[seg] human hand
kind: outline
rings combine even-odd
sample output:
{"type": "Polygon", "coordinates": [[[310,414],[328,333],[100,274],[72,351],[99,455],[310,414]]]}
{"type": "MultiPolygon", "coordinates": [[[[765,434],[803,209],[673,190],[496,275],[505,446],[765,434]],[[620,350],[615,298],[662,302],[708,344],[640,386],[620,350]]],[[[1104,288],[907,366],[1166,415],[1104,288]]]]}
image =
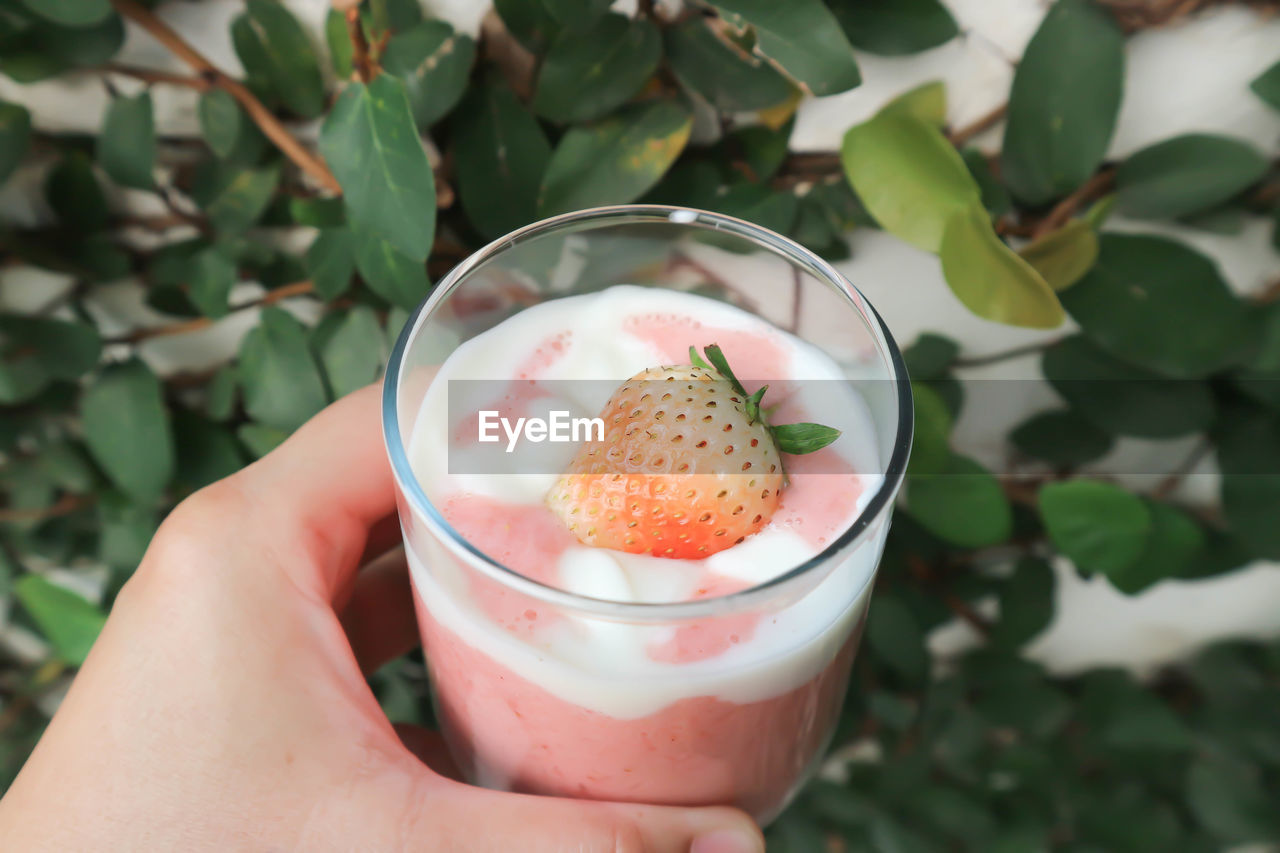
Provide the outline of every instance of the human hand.
{"type": "Polygon", "coordinates": [[[162,525],[137,571],[119,595],[105,628],[25,768],[0,803],[0,833],[6,851],[105,849],[226,849],[544,851],[687,851],[698,853],[753,853],[764,849],[758,830],[746,815],[728,808],[689,809],[590,802],[500,793],[467,786],[431,769],[448,767],[439,739],[422,728],[391,726],[367,686],[364,675],[415,645],[418,636],[396,518],[393,479],[379,436],[379,388],[368,388],[330,406],[269,456],[184,500],[162,525]]]}

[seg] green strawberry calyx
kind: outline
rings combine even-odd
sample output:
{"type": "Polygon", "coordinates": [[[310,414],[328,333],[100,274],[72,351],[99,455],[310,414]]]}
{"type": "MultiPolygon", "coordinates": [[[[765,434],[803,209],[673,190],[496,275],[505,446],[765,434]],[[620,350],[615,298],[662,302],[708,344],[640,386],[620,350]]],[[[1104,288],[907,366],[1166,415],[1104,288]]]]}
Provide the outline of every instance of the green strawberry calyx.
{"type": "Polygon", "coordinates": [[[815,452],[831,444],[841,435],[841,431],[832,427],[808,422],[774,425],[769,423],[766,412],[761,409],[761,401],[769,386],[765,384],[753,393],[749,393],[735,375],[721,349],[718,345],[712,344],[705,347],[702,355],[691,345],[689,349],[690,362],[693,366],[714,371],[729,383],[734,390],[745,398],[745,410],[751,423],[762,422],[770,432],[779,451],[788,454],[801,455],[815,452]]]}

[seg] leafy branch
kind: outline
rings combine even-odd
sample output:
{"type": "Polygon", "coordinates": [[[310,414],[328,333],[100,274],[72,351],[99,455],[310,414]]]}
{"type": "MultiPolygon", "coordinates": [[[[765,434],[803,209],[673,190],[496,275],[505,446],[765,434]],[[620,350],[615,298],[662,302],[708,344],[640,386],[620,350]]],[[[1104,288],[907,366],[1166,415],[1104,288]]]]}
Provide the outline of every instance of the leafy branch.
{"type": "Polygon", "coordinates": [[[134,21],[178,57],[199,73],[209,86],[224,90],[235,99],[267,137],[292,161],[304,172],[330,191],[340,194],[341,188],[324,162],[309,151],[289,132],[275,115],[243,84],[225,74],[150,10],[134,0],[111,0],[112,5],[121,15],[134,21]]]}
{"type": "MultiPolygon", "coordinates": [[[[137,344],[146,340],[188,333],[208,328],[215,322],[214,318],[203,316],[175,323],[144,327],[116,337],[104,339],[103,344],[137,344]]],[[[310,281],[300,281],[274,288],[262,296],[229,306],[228,311],[233,313],[245,310],[273,305],[286,299],[309,294],[314,291],[314,284],[310,281]]]]}

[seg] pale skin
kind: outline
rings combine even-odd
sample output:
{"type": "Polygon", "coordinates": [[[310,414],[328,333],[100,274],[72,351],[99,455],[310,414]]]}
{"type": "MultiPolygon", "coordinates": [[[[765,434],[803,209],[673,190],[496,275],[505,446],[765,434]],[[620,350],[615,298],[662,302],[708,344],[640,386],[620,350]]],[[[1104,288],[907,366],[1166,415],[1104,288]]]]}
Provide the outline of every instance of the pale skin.
{"type": "Polygon", "coordinates": [[[122,591],[103,632],[32,756],[0,804],[0,836],[5,850],[385,850],[613,853],[764,853],[760,832],[746,815],[728,808],[689,809],[590,802],[492,792],[454,781],[438,737],[417,727],[391,726],[365,683],[365,675],[418,643],[410,587],[398,541],[393,480],[380,439],[379,388],[368,388],[333,404],[266,458],[186,499],[165,521],[135,574],[122,591]]]}

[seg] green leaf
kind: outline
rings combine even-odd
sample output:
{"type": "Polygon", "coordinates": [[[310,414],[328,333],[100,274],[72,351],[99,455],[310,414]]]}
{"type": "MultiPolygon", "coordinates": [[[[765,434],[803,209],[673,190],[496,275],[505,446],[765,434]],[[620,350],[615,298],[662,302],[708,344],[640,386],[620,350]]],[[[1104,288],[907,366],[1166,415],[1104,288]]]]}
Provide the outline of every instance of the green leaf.
{"type": "Polygon", "coordinates": [[[436,210],[434,175],[413,120],[403,83],[389,75],[380,75],[368,84],[353,83],[346,88],[328,116],[321,131],[320,148],[343,189],[350,220],[378,235],[414,261],[423,261],[430,252],[434,234],[436,210]]]}
{"type": "Polygon", "coordinates": [[[1198,230],[1225,236],[1239,236],[1245,228],[1247,209],[1237,202],[1229,202],[1192,214],[1180,218],[1178,222],[1198,230]]]}
{"type": "Polygon", "coordinates": [[[1052,386],[1076,411],[1102,429],[1112,434],[1152,438],[1167,438],[1197,432],[1207,428],[1215,415],[1213,396],[1206,382],[1169,379],[1149,371],[1126,364],[1109,355],[1078,334],[1064,340],[1044,352],[1042,370],[1052,386]]]}
{"type": "Polygon", "coordinates": [[[539,215],[546,216],[602,205],[627,203],[636,199],[657,182],[683,150],[692,126],[692,117],[686,107],[674,101],[661,100],[625,107],[609,118],[591,125],[570,128],[563,136],[547,164],[539,199],[539,215]]]}
{"type": "Polygon", "coordinates": [[[132,97],[115,97],[110,101],[97,142],[97,160],[107,174],[119,185],[147,190],[154,188],[153,170],[156,157],[156,139],[151,95],[148,91],[132,97]]]}
{"type": "Polygon", "coordinates": [[[372,290],[393,305],[411,309],[425,298],[431,286],[423,262],[414,260],[404,255],[388,242],[361,228],[352,225],[351,232],[355,265],[361,276],[372,290]]]}
{"type": "Polygon", "coordinates": [[[1183,577],[1206,546],[1206,536],[1203,530],[1194,520],[1178,509],[1160,502],[1146,501],[1151,520],[1151,528],[1142,552],[1137,560],[1121,570],[1107,574],[1110,581],[1122,593],[1135,594],[1164,579],[1183,577]]]}
{"type": "Polygon", "coordinates": [[[935,379],[946,373],[951,367],[959,354],[959,346],[954,340],[935,333],[922,333],[914,343],[903,351],[904,361],[913,379],[935,379]]]}
{"type": "Polygon", "coordinates": [[[1108,453],[1113,445],[1113,437],[1073,410],[1067,409],[1039,413],[1032,416],[1013,430],[1009,440],[1024,454],[1044,461],[1058,468],[1073,468],[1095,461],[1108,453]]]}
{"type": "Polygon", "coordinates": [[[562,30],[581,30],[589,28],[599,17],[607,12],[612,0],[540,0],[533,2],[526,0],[495,0],[494,6],[509,32],[527,49],[541,55],[562,30]]]}
{"type": "Polygon", "coordinates": [[[783,5],[770,0],[708,0],[716,9],[753,26],[756,37],[756,50],[777,64],[790,76],[814,95],[829,95],[855,88],[862,81],[852,48],[834,16],[819,0],[793,0],[783,5]]]}
{"type": "Polygon", "coordinates": [[[908,471],[911,475],[940,473],[948,467],[951,461],[950,436],[952,425],[952,416],[941,396],[931,388],[920,382],[913,382],[911,387],[914,405],[915,428],[908,471]]]}
{"type": "Polygon", "coordinates": [[[1246,306],[1232,294],[1212,260],[1177,241],[1155,236],[1108,234],[1101,237],[1098,262],[1086,276],[1060,296],[1063,304],[1090,340],[1120,359],[1170,377],[1187,378],[1204,377],[1239,358],[1242,346],[1249,342],[1241,332],[1247,324],[1246,306]]]}
{"type": "Polygon", "coordinates": [[[941,45],[956,36],[959,30],[952,16],[938,0],[835,0],[828,4],[844,32],[854,47],[876,54],[892,56],[916,53],[941,45]]]}
{"type": "Polygon", "coordinates": [[[869,609],[866,626],[867,642],[877,657],[883,660],[903,676],[913,681],[922,681],[927,678],[929,666],[929,656],[925,646],[925,634],[907,606],[900,598],[888,593],[876,595],[869,609]]]}
{"type": "Polygon", "coordinates": [[[1186,750],[1192,743],[1190,731],[1169,705],[1137,684],[1128,673],[1114,670],[1100,670],[1086,675],[1079,705],[1081,721],[1096,733],[1101,744],[1109,750],[1180,752],[1186,750]]]}
{"type": "Polygon", "coordinates": [[[188,295],[197,308],[206,316],[213,318],[225,316],[229,309],[228,300],[230,292],[237,280],[238,274],[235,261],[221,247],[211,246],[195,254],[192,259],[188,295]]]}
{"type": "Polygon", "coordinates": [[[141,503],[154,502],[163,494],[174,472],[174,450],[173,439],[160,381],[142,361],[134,359],[107,367],[85,391],[81,400],[81,411],[86,444],[95,461],[124,493],[141,503]]]}
{"type": "Polygon", "coordinates": [[[799,809],[789,809],[773,823],[768,826],[766,833],[767,850],[771,853],[808,853],[823,850],[826,845],[826,834],[815,821],[801,813],[799,809]]]}
{"type": "Polygon", "coordinates": [[[485,238],[494,239],[537,219],[537,199],[544,172],[550,157],[550,146],[537,120],[528,112],[505,84],[494,81],[479,86],[468,95],[454,117],[454,157],[460,201],[468,219],[485,238]]]}
{"type": "Polygon", "coordinates": [[[8,38],[0,37],[0,70],[19,83],[33,83],[61,73],[71,68],[97,66],[111,59],[123,44],[125,35],[123,22],[119,15],[111,14],[96,25],[84,27],[64,27],[49,23],[39,23],[8,38]]]}
{"type": "Polygon", "coordinates": [[[45,198],[63,225],[72,230],[83,233],[96,231],[108,225],[110,213],[105,197],[94,173],[91,161],[83,152],[73,151],[67,153],[59,163],[50,172],[45,183],[45,198]]]}
{"type": "Polygon", "coordinates": [[[1065,314],[1051,287],[1029,263],[1003,243],[995,233],[986,210],[975,199],[969,206],[953,215],[946,227],[938,250],[943,272],[949,286],[964,305],[979,316],[1002,323],[1035,328],[1053,328],[1061,324],[1065,314]]]}
{"type": "MultiPolygon", "coordinates": [[[[720,347],[714,343],[703,348],[706,359],[719,375],[727,380],[737,393],[744,396],[748,393],[732,370],[720,347]]],[[[691,346],[691,356],[697,355],[691,346]]],[[[696,361],[694,366],[698,366],[696,361]]]]}
{"type": "Polygon", "coordinates": [[[256,223],[266,210],[274,195],[280,179],[280,170],[276,165],[259,169],[245,169],[239,172],[205,208],[211,224],[221,233],[233,234],[244,230],[256,223]]]}
{"type": "Polygon", "coordinates": [[[1048,627],[1055,613],[1055,578],[1052,567],[1044,560],[1027,557],[1019,560],[1015,565],[1011,577],[1001,585],[999,593],[999,617],[992,626],[990,640],[993,644],[1008,649],[1017,649],[1036,637],[1048,627]]]}
{"type": "Polygon", "coordinates": [[[211,420],[226,422],[234,412],[238,387],[238,375],[234,364],[227,364],[219,368],[206,387],[205,410],[211,420]]]}
{"type": "Polygon", "coordinates": [[[792,225],[786,233],[794,240],[827,260],[842,260],[851,256],[842,229],[830,209],[809,192],[797,199],[797,205],[792,225]]]}
{"type": "Polygon", "coordinates": [[[1280,61],[1277,61],[1251,82],[1250,88],[1256,95],[1276,110],[1280,110],[1280,61]]]}
{"type": "Polygon", "coordinates": [[[840,437],[841,431],[833,427],[812,423],[793,423],[776,425],[770,428],[780,452],[796,455],[802,455],[815,452],[828,446],[840,437]]]}
{"type": "Polygon", "coordinates": [[[247,414],[260,424],[288,432],[294,430],[324,407],[327,401],[324,385],[307,343],[306,331],[298,321],[282,309],[272,306],[262,311],[259,325],[251,330],[242,341],[239,356],[239,378],[247,414]]]}
{"type": "Polygon", "coordinates": [[[962,150],[962,158],[980,190],[982,204],[994,220],[1012,212],[1012,200],[1006,186],[995,177],[987,157],[978,148],[970,147],[962,150]]]}
{"type": "MultiPolygon", "coordinates": [[[[755,125],[741,128],[725,135],[715,149],[734,169],[743,173],[749,180],[766,181],[773,177],[786,159],[794,121],[790,121],[779,128],[773,129],[764,125],[755,125]]],[[[690,166],[711,168],[716,175],[715,182],[718,188],[720,179],[713,166],[704,162],[686,161],[690,166]]],[[[825,210],[815,195],[815,204],[825,210]]],[[[838,229],[841,224],[832,222],[838,229]]]]}
{"type": "Polygon", "coordinates": [[[1099,254],[1099,243],[1097,235],[1091,226],[1083,220],[1072,220],[1065,225],[1023,247],[1017,253],[1033,267],[1054,291],[1060,292],[1078,282],[1093,266],[1099,254]]]}
{"type": "Polygon", "coordinates": [[[967,849],[981,849],[988,853],[990,849],[982,846],[995,830],[995,823],[985,804],[977,797],[956,786],[943,783],[929,785],[920,789],[904,804],[921,823],[922,827],[928,827],[946,835],[962,838],[971,846],[967,849]]]}
{"type": "Polygon", "coordinates": [[[723,39],[700,17],[694,16],[665,30],[664,41],[667,61],[680,83],[704,98],[720,112],[741,112],[768,109],[786,101],[794,94],[791,83],[765,60],[723,39]]]}
{"type": "MultiPolygon", "coordinates": [[[[409,318],[409,312],[402,308],[393,306],[387,313],[385,323],[385,329],[388,351],[394,349],[398,338],[409,318]]],[[[454,345],[461,344],[460,339],[454,345]]]]}
{"type": "Polygon", "coordinates": [[[380,375],[384,360],[383,347],[383,335],[376,316],[372,309],[366,306],[357,306],[348,311],[320,348],[320,357],[335,397],[341,397],[373,382],[380,375]]]}
{"type": "Polygon", "coordinates": [[[662,51],[661,37],[656,26],[648,19],[632,20],[622,15],[610,13],[602,17],[586,33],[563,32],[555,39],[541,65],[532,107],[541,116],[560,123],[588,121],[601,117],[636,94],[656,69],[662,51]]]}
{"type": "Polygon", "coordinates": [[[731,186],[715,198],[710,205],[713,210],[752,222],[779,233],[787,233],[795,220],[798,207],[797,199],[792,193],[781,189],[774,189],[762,184],[743,182],[731,186]]]}
{"type": "Polygon", "coordinates": [[[1280,516],[1280,422],[1274,416],[1260,413],[1252,413],[1247,416],[1228,417],[1215,429],[1214,440],[1221,472],[1221,498],[1223,511],[1230,526],[1231,533],[1257,555],[1271,559],[1280,559],[1280,526],[1275,522],[1280,516]]]}
{"type": "MultiPolygon", "coordinates": [[[[1072,708],[1063,692],[1046,678],[1039,666],[993,650],[981,650],[970,654],[962,664],[969,670],[968,677],[976,689],[975,706],[985,719],[988,729],[1006,727],[1017,730],[1021,737],[1042,739],[1052,736],[1067,722],[1072,708]]],[[[1024,769],[1014,765],[1010,770],[1021,773],[1024,769]]],[[[1051,774],[1054,768],[1044,767],[1045,774],[1051,774]]]]}
{"type": "Polygon", "coordinates": [[[937,128],[912,116],[897,112],[882,112],[871,119],[850,129],[844,138],[840,154],[845,174],[868,211],[885,230],[925,251],[938,253],[947,224],[958,213],[968,210],[979,201],[978,188],[959,155],[937,128]]]}
{"type": "Polygon", "coordinates": [[[912,476],[907,487],[907,512],[927,530],[950,544],[964,548],[974,548],[997,544],[1008,539],[1012,532],[1012,509],[998,480],[976,461],[954,454],[945,468],[937,474],[912,476]]]}
{"type": "Polygon", "coordinates": [[[1098,481],[1081,479],[1046,484],[1039,492],[1039,509],[1047,532],[1053,544],[1083,572],[1097,572],[1110,576],[1119,575],[1135,563],[1142,553],[1153,523],[1149,509],[1139,497],[1115,485],[1098,481]]]}
{"type": "Polygon", "coordinates": [[[175,432],[177,443],[177,479],[187,491],[194,491],[237,472],[246,462],[233,433],[228,427],[217,424],[189,410],[178,408],[174,412],[175,432]]]}
{"type": "Polygon", "coordinates": [[[327,301],[335,298],[347,290],[355,270],[355,250],[354,237],[346,225],[320,229],[305,256],[305,265],[317,296],[327,301]]]}
{"type": "Polygon", "coordinates": [[[288,431],[252,423],[246,423],[237,428],[236,435],[241,442],[250,452],[255,459],[266,455],[277,447],[287,439],[289,435],[288,431]]]}
{"type": "Polygon", "coordinates": [[[70,664],[77,666],[83,663],[106,621],[106,616],[99,608],[76,593],[55,584],[40,575],[26,574],[14,583],[14,594],[49,641],[58,657],[70,664]]]}
{"type": "Polygon", "coordinates": [[[290,198],[289,207],[290,216],[295,224],[321,228],[327,228],[345,225],[346,221],[342,199],[336,198],[290,198]]]}
{"type": "Polygon", "coordinates": [[[232,25],[233,42],[238,56],[251,77],[263,81],[273,95],[293,113],[303,118],[316,118],[325,110],[324,87],[317,55],[301,25],[289,10],[277,0],[248,0],[245,13],[236,18],[232,25]]]}
{"type": "Polygon", "coordinates": [[[458,102],[466,90],[470,71],[475,59],[475,42],[468,35],[456,33],[447,22],[430,19],[391,37],[381,58],[384,70],[403,79],[416,125],[424,130],[447,114],[458,102]]]}
{"type": "Polygon", "coordinates": [[[1224,756],[1212,757],[1197,758],[1188,769],[1186,780],[1186,795],[1189,808],[1197,822],[1223,840],[1242,843],[1272,841],[1280,837],[1280,819],[1275,808],[1274,791],[1267,792],[1258,778],[1257,769],[1224,756]]]}
{"type": "Polygon", "coordinates": [[[0,183],[4,182],[15,170],[27,153],[31,134],[31,123],[29,111],[25,107],[0,100],[0,183]]]}
{"type": "Polygon", "coordinates": [[[1182,217],[1205,210],[1228,200],[1262,178],[1268,168],[1267,159],[1250,144],[1230,137],[1205,134],[1187,134],[1157,143],[1132,154],[1118,166],[1116,176],[1118,205],[1121,212],[1132,217],[1166,219],[1182,217]]]}
{"type": "Polygon", "coordinates": [[[1094,173],[1106,154],[1120,106],[1124,77],[1124,38],[1110,13],[1089,0],[1061,0],[1050,8],[1018,64],[1010,94],[1002,154],[1002,175],[1015,196],[1030,205],[1042,205],[1077,188],[1094,173]]]}
{"type": "Polygon", "coordinates": [[[97,484],[97,477],[85,454],[78,445],[66,439],[59,439],[41,447],[35,458],[36,467],[53,483],[64,490],[75,493],[84,493],[93,489],[97,484]]]}
{"type": "Polygon", "coordinates": [[[542,6],[546,9],[550,16],[560,27],[581,31],[587,30],[611,5],[610,0],[540,0],[542,6]]]}
{"type": "Polygon", "coordinates": [[[111,568],[132,572],[140,563],[159,524],[159,515],[154,507],[135,503],[113,491],[100,495],[98,503],[98,522],[100,529],[98,548],[98,557],[111,568]]]}
{"type": "Polygon", "coordinates": [[[351,41],[344,14],[331,7],[326,16],[324,29],[325,39],[329,52],[330,60],[335,76],[342,79],[349,78],[354,71],[353,60],[354,48],[351,41]]]}
{"type": "Polygon", "coordinates": [[[946,122],[947,99],[945,82],[935,80],[920,85],[897,96],[882,108],[882,113],[907,115],[931,125],[942,127],[946,122]]]}
{"type": "Polygon", "coordinates": [[[211,151],[220,158],[229,158],[236,150],[241,134],[245,132],[247,120],[239,105],[227,91],[217,88],[211,88],[201,95],[198,105],[198,114],[202,134],[211,151]]]}
{"type": "Polygon", "coordinates": [[[75,28],[92,26],[100,23],[113,13],[109,0],[21,0],[24,6],[44,18],[57,24],[75,28]]]}
{"type": "Polygon", "coordinates": [[[54,379],[76,380],[97,363],[101,350],[101,338],[95,327],[82,323],[22,315],[0,314],[0,402],[11,404],[25,401],[41,391],[54,379]]]}

